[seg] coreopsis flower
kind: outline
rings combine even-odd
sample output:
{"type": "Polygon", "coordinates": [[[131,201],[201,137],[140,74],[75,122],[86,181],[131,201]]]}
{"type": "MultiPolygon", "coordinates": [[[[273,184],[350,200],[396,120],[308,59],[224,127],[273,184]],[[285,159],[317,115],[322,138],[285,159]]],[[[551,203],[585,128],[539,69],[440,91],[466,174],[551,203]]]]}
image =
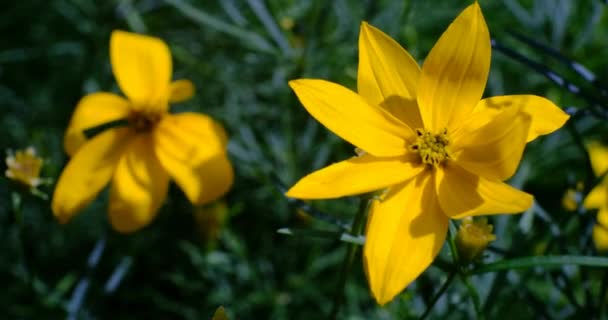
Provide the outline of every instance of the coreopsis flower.
{"type": "Polygon", "coordinates": [[[290,85],[308,112],[326,127],[364,152],[359,155],[317,171],[303,178],[286,193],[291,197],[309,199],[334,198],[382,190],[380,197],[372,202],[369,211],[364,249],[364,264],[371,292],[379,304],[386,304],[425,270],[442,248],[448,230],[448,219],[499,213],[519,213],[531,207],[533,197],[502,182],[515,174],[526,143],[560,128],[569,116],[547,99],[532,95],[512,95],[481,99],[488,76],[491,50],[489,33],[478,3],[473,3],[454,20],[429,53],[421,69],[413,58],[390,37],[366,23],[362,23],[359,40],[358,94],[337,84],[322,80],[304,79],[291,81],[290,85]]]}
{"type": "Polygon", "coordinates": [[[592,167],[595,175],[599,177],[604,175],[604,177],[600,183],[592,189],[583,202],[583,206],[588,209],[598,209],[597,218],[597,223],[593,228],[592,235],[596,248],[601,251],[608,251],[608,177],[605,176],[608,169],[608,147],[602,145],[596,142],[592,142],[587,147],[591,161],[592,167]]]}
{"type": "Polygon", "coordinates": [[[111,225],[119,232],[133,232],[150,223],[166,197],[170,178],[174,180],[193,204],[200,205],[213,201],[227,192],[233,182],[233,170],[226,154],[227,137],[221,125],[206,115],[188,112],[176,114],[169,114],[169,104],[189,99],[194,93],[193,84],[187,80],[171,81],[172,69],[171,55],[168,46],[161,39],[122,31],[113,31],[110,41],[110,57],[114,76],[126,98],[107,92],[92,93],[82,98],[77,106],[65,135],[64,144],[67,153],[72,157],[59,178],[53,198],[52,209],[57,219],[63,224],[93,200],[100,191],[111,181],[109,206],[108,211],[111,225]],[[126,119],[128,125],[110,128],[87,140],[83,131],[119,119],[126,119]]]}
{"type": "Polygon", "coordinates": [[[474,262],[480,259],[483,253],[488,246],[490,242],[494,241],[497,237],[492,233],[493,229],[493,226],[487,222],[487,218],[484,217],[476,219],[468,217],[462,220],[455,238],[455,242],[459,258],[461,262],[468,263],[474,262]]]}
{"type": "Polygon", "coordinates": [[[42,184],[42,180],[40,177],[40,171],[43,163],[43,159],[39,157],[33,147],[29,147],[24,150],[18,150],[14,152],[9,151],[5,160],[7,168],[5,172],[5,176],[10,179],[30,189],[35,189],[42,184]]]}

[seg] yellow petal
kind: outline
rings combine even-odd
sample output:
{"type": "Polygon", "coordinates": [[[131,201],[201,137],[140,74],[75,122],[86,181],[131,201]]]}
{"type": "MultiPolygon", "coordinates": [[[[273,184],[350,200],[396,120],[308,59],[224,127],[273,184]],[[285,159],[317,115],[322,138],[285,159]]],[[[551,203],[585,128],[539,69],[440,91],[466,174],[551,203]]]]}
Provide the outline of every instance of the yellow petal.
{"type": "Polygon", "coordinates": [[[217,199],[227,192],[233,183],[234,175],[232,167],[226,155],[226,135],[223,128],[211,118],[202,114],[190,113],[183,113],[163,118],[154,132],[156,154],[165,169],[180,187],[192,203],[198,205],[207,203],[217,199]]]}
{"type": "Polygon", "coordinates": [[[398,156],[406,153],[407,140],[414,140],[414,133],[409,127],[384,110],[369,104],[360,96],[344,87],[324,80],[300,79],[289,82],[290,87],[294,90],[303,105],[312,116],[337,135],[354,145],[376,156],[398,156]]]}
{"type": "Polygon", "coordinates": [[[481,100],[474,109],[472,117],[479,119],[478,124],[483,126],[482,118],[488,123],[497,114],[509,108],[519,108],[520,112],[524,113],[530,116],[531,122],[526,141],[529,142],[535,139],[539,136],[548,134],[562,127],[569,118],[567,114],[549,100],[545,98],[533,95],[510,95],[506,96],[497,96],[481,100]]]}
{"type": "Polygon", "coordinates": [[[374,200],[370,209],[364,248],[364,260],[367,276],[372,293],[379,304],[383,305],[390,301],[421,274],[432,262],[442,247],[447,233],[448,219],[443,213],[437,202],[431,175],[425,174],[399,185],[392,187],[382,200],[374,200]]]}
{"type": "Polygon", "coordinates": [[[471,125],[465,124],[463,128],[456,133],[453,138],[455,161],[461,166],[469,171],[481,176],[491,179],[506,180],[514,174],[520,162],[525,147],[531,120],[530,115],[519,112],[519,108],[513,107],[495,115],[492,120],[479,127],[477,122],[473,121],[471,125]]]}
{"type": "Polygon", "coordinates": [[[588,144],[587,148],[590,156],[593,169],[596,176],[600,176],[604,174],[608,168],[608,147],[603,145],[598,142],[593,142],[588,144]]]}
{"type": "Polygon", "coordinates": [[[598,251],[608,251],[608,227],[606,227],[599,225],[595,225],[593,228],[593,233],[592,233],[594,244],[598,251]]]}
{"type": "Polygon", "coordinates": [[[583,202],[583,206],[588,209],[595,209],[603,207],[608,205],[608,199],[607,195],[608,191],[608,181],[605,177],[602,182],[592,189],[583,202]]]}
{"type": "Polygon", "coordinates": [[[482,96],[489,72],[491,50],[489,33],[479,5],[475,2],[464,10],[451,24],[432,49],[423,64],[418,93],[418,102],[422,118],[426,129],[435,132],[439,132],[445,128],[455,129],[468,117],[482,96]]]}
{"type": "Polygon", "coordinates": [[[603,207],[598,211],[597,218],[597,222],[598,224],[608,228],[608,207],[603,207]]]}
{"type": "Polygon", "coordinates": [[[195,90],[194,84],[188,80],[177,80],[172,82],[170,86],[170,103],[177,103],[185,101],[193,97],[195,90]]]}
{"type": "Polygon", "coordinates": [[[83,131],[109,122],[127,117],[129,113],[129,102],[125,99],[115,94],[102,92],[87,95],[80,100],[72,116],[64,137],[64,147],[67,154],[73,156],[80,147],[85,143],[87,139],[83,131]]]}
{"type": "Polygon", "coordinates": [[[453,164],[447,164],[444,168],[436,170],[436,188],[440,205],[443,210],[449,217],[457,219],[470,216],[493,214],[499,214],[520,213],[528,209],[533,204],[533,197],[526,193],[518,190],[498,180],[487,179],[482,177],[477,176],[453,164]]]}
{"type": "Polygon", "coordinates": [[[125,148],[131,140],[129,129],[125,128],[108,129],[97,135],[81,147],[64,169],[57,183],[52,200],[52,209],[55,216],[61,223],[66,223],[73,216],[92,201],[98,193],[108,182],[112,176],[115,168],[125,148]]]}
{"type": "Polygon", "coordinates": [[[121,31],[113,31],[110,40],[110,55],[113,73],[121,89],[128,98],[133,102],[134,108],[141,109],[159,109],[164,110],[168,107],[169,85],[171,80],[172,66],[171,56],[168,46],[160,39],[153,37],[121,31]]]}
{"type": "Polygon", "coordinates": [[[335,198],[365,193],[385,188],[407,180],[417,175],[425,169],[424,165],[413,162],[411,157],[385,158],[380,158],[367,154],[336,163],[312,173],[306,176],[296,183],[286,194],[288,197],[304,199],[318,199],[335,198]]]}
{"type": "Polygon", "coordinates": [[[421,70],[416,62],[398,43],[378,29],[363,21],[361,25],[359,40],[358,93],[366,99],[370,104],[384,107],[403,122],[412,128],[422,128],[422,123],[416,101],[417,84],[421,70]]]}
{"type": "Polygon", "coordinates": [[[135,232],[151,222],[166,197],[169,179],[167,174],[154,154],[152,137],[148,134],[143,134],[136,137],[126,150],[121,158],[113,176],[110,194],[109,214],[110,222],[114,229],[123,233],[135,232]]]}

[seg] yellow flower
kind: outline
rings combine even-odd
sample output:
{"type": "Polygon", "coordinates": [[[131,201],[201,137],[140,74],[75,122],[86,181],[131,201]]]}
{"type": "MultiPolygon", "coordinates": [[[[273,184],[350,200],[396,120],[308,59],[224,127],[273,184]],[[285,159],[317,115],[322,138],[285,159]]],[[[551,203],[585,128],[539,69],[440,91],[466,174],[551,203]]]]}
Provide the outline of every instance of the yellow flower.
{"type": "MultiPolygon", "coordinates": [[[[597,215],[597,224],[594,226],[592,235],[596,248],[600,251],[608,251],[608,176],[605,176],[601,182],[588,194],[583,203],[583,206],[588,209],[599,209],[597,215]]],[[[592,142],[587,147],[595,176],[601,176],[607,173],[608,167],[608,147],[604,146],[597,142],[592,142]]]]}
{"type": "Polygon", "coordinates": [[[517,169],[526,143],[560,128],[569,117],[547,99],[531,95],[500,96],[480,100],[488,77],[491,51],[489,33],[478,4],[474,3],[464,10],[447,29],[430,52],[421,69],[412,57],[392,39],[367,23],[362,23],[359,40],[358,94],[342,86],[322,80],[303,79],[291,81],[290,85],[308,112],[326,127],[347,141],[365,151],[362,155],[337,163],[306,176],[286,193],[291,197],[309,199],[335,198],[385,189],[381,199],[373,201],[369,212],[364,249],[364,264],[371,291],[379,304],[386,304],[425,270],[441,249],[447,233],[448,219],[487,214],[522,212],[531,206],[533,197],[502,182],[512,176],[517,169]]]}
{"type": "Polygon", "coordinates": [[[18,150],[13,154],[10,150],[5,160],[7,168],[5,172],[6,177],[23,185],[31,189],[35,189],[42,184],[42,180],[40,177],[40,171],[43,163],[43,159],[37,156],[35,149],[33,147],[29,147],[24,150],[18,150]]]}
{"type": "Polygon", "coordinates": [[[64,144],[66,151],[72,158],[59,178],[53,198],[52,207],[55,216],[61,223],[65,223],[80,210],[92,201],[108,182],[112,181],[110,190],[109,217],[113,228],[120,232],[133,232],[150,223],[166,197],[170,177],[178,184],[192,203],[198,205],[213,201],[227,192],[233,182],[233,170],[226,154],[227,137],[222,126],[206,115],[193,113],[169,114],[169,103],[179,102],[190,98],[194,93],[193,84],[187,80],[171,81],[172,61],[168,46],[161,39],[120,31],[113,31],[110,41],[110,55],[113,73],[126,99],[113,93],[101,92],[90,94],[82,98],[77,106],[65,135],[64,144]],[[108,129],[88,140],[82,131],[119,119],[126,119],[129,125],[108,129]]]}
{"type": "Polygon", "coordinates": [[[470,263],[480,259],[484,251],[490,243],[496,239],[495,235],[492,234],[493,226],[487,223],[487,218],[479,218],[474,220],[471,217],[463,218],[455,239],[459,259],[463,262],[470,263]]]}

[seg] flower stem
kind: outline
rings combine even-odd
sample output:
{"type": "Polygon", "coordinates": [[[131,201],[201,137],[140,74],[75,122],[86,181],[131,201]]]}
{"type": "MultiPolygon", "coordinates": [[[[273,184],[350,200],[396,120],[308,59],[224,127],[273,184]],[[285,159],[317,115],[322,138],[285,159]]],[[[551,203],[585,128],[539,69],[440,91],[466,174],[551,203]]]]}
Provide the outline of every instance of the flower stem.
{"type": "Polygon", "coordinates": [[[428,316],[439,299],[440,299],[451,284],[457,274],[457,270],[454,270],[449,273],[448,277],[442,286],[439,290],[433,297],[431,301],[428,305],[424,313],[420,316],[419,320],[424,320],[428,316]]]}
{"type": "Polygon", "coordinates": [[[461,274],[461,279],[464,284],[466,287],[468,292],[471,297],[475,311],[476,315],[476,319],[484,319],[481,309],[480,299],[476,289],[475,288],[472,284],[469,277],[465,274],[461,274]]]}
{"type": "MultiPolygon", "coordinates": [[[[339,278],[338,290],[335,295],[329,319],[337,319],[338,313],[344,299],[344,293],[347,277],[349,273],[356,254],[356,250],[360,246],[352,243],[348,245],[346,254],[343,261],[342,268],[339,278]]],[[[362,233],[362,227],[363,227],[369,203],[369,198],[366,196],[361,197],[358,211],[354,218],[350,232],[350,235],[357,237],[362,233]]]]}

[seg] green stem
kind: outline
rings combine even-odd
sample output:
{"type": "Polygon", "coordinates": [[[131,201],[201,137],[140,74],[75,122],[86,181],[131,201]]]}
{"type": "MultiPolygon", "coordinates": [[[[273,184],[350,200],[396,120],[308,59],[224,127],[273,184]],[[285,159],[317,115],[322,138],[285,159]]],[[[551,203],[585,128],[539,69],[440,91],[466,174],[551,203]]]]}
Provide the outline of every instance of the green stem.
{"type": "Polygon", "coordinates": [[[469,274],[466,270],[466,266],[461,264],[458,255],[457,247],[455,241],[455,237],[456,227],[451,220],[450,225],[448,231],[448,237],[449,247],[453,257],[454,263],[457,269],[457,271],[462,281],[466,287],[470,296],[471,296],[476,314],[477,319],[483,319],[483,315],[481,311],[481,307],[479,295],[474,287],[471,283],[469,278],[469,274]]]}
{"type": "Polygon", "coordinates": [[[470,274],[477,274],[505,270],[524,269],[539,266],[547,268],[557,268],[562,267],[565,265],[575,265],[591,267],[608,267],[608,258],[604,257],[580,256],[562,255],[564,256],[538,256],[519,258],[504,260],[492,263],[481,265],[470,272],[470,274]]]}
{"type": "MultiPolygon", "coordinates": [[[[344,293],[347,277],[349,273],[356,254],[356,251],[359,246],[352,243],[348,245],[346,254],[342,266],[342,270],[339,276],[339,281],[338,290],[335,295],[329,319],[337,319],[338,313],[344,299],[344,293]]],[[[351,235],[356,237],[361,235],[369,202],[369,198],[365,196],[361,197],[358,211],[354,219],[350,232],[351,235]]]]}
{"type": "Polygon", "coordinates": [[[449,273],[448,277],[442,286],[439,290],[434,296],[424,312],[419,319],[422,320],[426,319],[426,318],[430,313],[437,302],[445,292],[451,284],[455,278],[456,274],[457,276],[457,271],[453,270],[453,271],[449,273]]]}
{"type": "Polygon", "coordinates": [[[461,274],[461,279],[466,287],[468,292],[472,299],[474,308],[475,310],[477,319],[484,319],[483,315],[481,311],[481,307],[479,295],[477,291],[470,281],[470,279],[467,275],[463,274],[461,274]]]}

